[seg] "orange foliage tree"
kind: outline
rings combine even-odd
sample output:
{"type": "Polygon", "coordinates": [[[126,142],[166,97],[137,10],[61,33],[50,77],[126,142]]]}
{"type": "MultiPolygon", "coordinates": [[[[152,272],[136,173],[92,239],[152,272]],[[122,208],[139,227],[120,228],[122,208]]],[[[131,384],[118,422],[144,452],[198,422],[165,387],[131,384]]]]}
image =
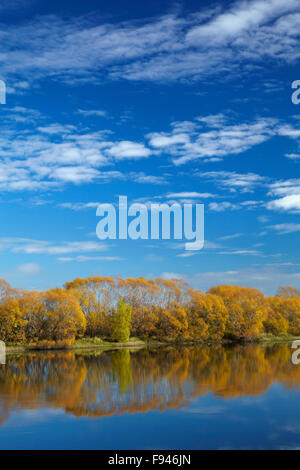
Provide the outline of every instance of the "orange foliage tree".
{"type": "Polygon", "coordinates": [[[292,298],[284,299],[282,305],[282,309],[283,315],[288,322],[288,333],[292,335],[300,335],[300,298],[294,297],[290,297],[292,298]]]}
{"type": "Polygon", "coordinates": [[[78,299],[83,313],[86,319],[86,331],[89,336],[99,336],[110,337],[110,320],[111,310],[115,303],[115,280],[109,277],[97,276],[91,276],[86,279],[78,278],[65,284],[66,289],[73,292],[78,299]]]}
{"type": "Polygon", "coordinates": [[[8,341],[47,342],[71,342],[84,335],[106,339],[125,340],[131,335],[146,339],[160,339],[174,341],[221,341],[223,338],[242,341],[254,339],[261,333],[300,335],[300,297],[298,289],[291,287],[280,287],[275,297],[264,297],[263,293],[256,289],[230,285],[222,285],[211,288],[206,294],[200,290],[191,289],[182,279],[147,279],[143,277],[126,279],[101,276],[91,276],[85,279],[78,278],[66,283],[64,288],[58,288],[43,292],[32,292],[13,289],[5,280],[0,280],[0,340],[8,341]],[[121,310],[130,311],[130,315],[120,315],[121,310]]]}
{"type": "Polygon", "coordinates": [[[266,318],[263,322],[264,328],[266,333],[270,333],[274,335],[284,334],[287,333],[289,325],[288,321],[283,314],[283,308],[284,300],[279,297],[271,297],[267,299],[269,308],[268,309],[268,313],[266,318]]]}
{"type": "Polygon", "coordinates": [[[226,327],[225,336],[236,339],[250,339],[256,337],[263,329],[263,322],[267,315],[267,305],[263,293],[256,289],[230,285],[220,285],[222,286],[212,287],[208,292],[222,298],[227,309],[228,313],[228,318],[226,327]]]}

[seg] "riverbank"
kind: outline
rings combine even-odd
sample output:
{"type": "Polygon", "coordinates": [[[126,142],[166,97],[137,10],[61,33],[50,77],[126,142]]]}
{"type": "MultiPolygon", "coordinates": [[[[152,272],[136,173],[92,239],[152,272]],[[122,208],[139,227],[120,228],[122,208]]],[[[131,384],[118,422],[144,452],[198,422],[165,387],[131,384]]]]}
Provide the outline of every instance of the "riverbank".
{"type": "Polygon", "coordinates": [[[105,341],[99,338],[83,338],[75,341],[72,345],[64,346],[54,344],[49,346],[41,345],[30,345],[23,343],[6,343],[6,353],[9,354],[21,353],[31,351],[42,351],[65,350],[99,349],[108,350],[113,349],[132,348],[136,348],[155,347],[162,346],[169,343],[158,341],[144,341],[137,338],[133,338],[126,342],[113,342],[105,341]]]}
{"type": "MultiPolygon", "coordinates": [[[[6,346],[6,353],[9,354],[21,353],[31,351],[68,350],[99,349],[106,350],[128,348],[135,349],[140,348],[170,346],[181,346],[204,345],[208,346],[217,343],[209,341],[183,341],[161,340],[151,340],[145,341],[138,338],[132,338],[126,342],[115,342],[105,341],[97,337],[95,338],[84,338],[76,340],[72,345],[64,346],[52,344],[51,346],[39,345],[30,345],[23,343],[8,343],[6,346]]],[[[261,334],[260,336],[250,341],[235,341],[225,340],[220,342],[219,344],[234,344],[238,343],[243,344],[256,343],[263,344],[288,343],[296,340],[300,340],[300,336],[284,335],[261,334]]]]}
{"type": "Polygon", "coordinates": [[[283,343],[292,342],[296,340],[300,340],[300,336],[295,336],[287,334],[281,335],[263,334],[259,336],[255,342],[258,343],[283,343]]]}

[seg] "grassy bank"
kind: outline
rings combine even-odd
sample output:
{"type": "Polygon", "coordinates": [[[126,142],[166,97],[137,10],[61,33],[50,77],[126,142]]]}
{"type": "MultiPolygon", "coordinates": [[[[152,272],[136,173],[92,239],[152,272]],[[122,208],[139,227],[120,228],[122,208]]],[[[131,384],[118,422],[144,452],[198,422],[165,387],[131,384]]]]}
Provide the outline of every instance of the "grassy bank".
{"type": "MultiPolygon", "coordinates": [[[[130,340],[126,342],[114,342],[102,340],[101,338],[96,337],[92,338],[84,338],[76,340],[72,345],[63,345],[60,343],[55,343],[48,345],[38,344],[32,345],[24,343],[6,343],[6,353],[20,353],[28,351],[45,350],[72,350],[95,349],[102,349],[131,348],[135,348],[156,347],[168,345],[184,345],[188,346],[205,344],[206,346],[216,344],[209,341],[191,341],[157,340],[149,340],[145,341],[138,338],[130,338],[130,340]]],[[[264,344],[287,343],[296,340],[300,340],[300,336],[294,336],[286,334],[276,336],[271,334],[263,334],[249,342],[253,343],[264,344]]],[[[219,344],[227,344],[232,342],[227,340],[225,341],[219,342],[219,344]]],[[[236,341],[231,343],[237,343],[236,341]]]]}
{"type": "Polygon", "coordinates": [[[155,341],[144,341],[137,338],[130,338],[130,340],[126,342],[118,342],[106,341],[96,337],[94,338],[84,338],[76,340],[72,345],[63,345],[62,343],[42,344],[28,344],[21,342],[10,343],[6,343],[6,353],[20,353],[30,351],[64,350],[72,350],[95,349],[105,349],[128,348],[142,348],[150,346],[152,347],[159,346],[166,344],[165,342],[155,341]]]}
{"type": "Polygon", "coordinates": [[[104,349],[111,348],[137,347],[146,347],[148,343],[138,338],[130,338],[130,340],[126,342],[116,342],[106,341],[96,337],[94,338],[84,338],[76,340],[71,349],[85,349],[100,348],[104,349]]]}
{"type": "Polygon", "coordinates": [[[262,343],[281,343],[292,342],[296,340],[300,340],[300,336],[295,336],[287,334],[277,335],[268,334],[264,333],[259,336],[255,342],[262,343]]]}

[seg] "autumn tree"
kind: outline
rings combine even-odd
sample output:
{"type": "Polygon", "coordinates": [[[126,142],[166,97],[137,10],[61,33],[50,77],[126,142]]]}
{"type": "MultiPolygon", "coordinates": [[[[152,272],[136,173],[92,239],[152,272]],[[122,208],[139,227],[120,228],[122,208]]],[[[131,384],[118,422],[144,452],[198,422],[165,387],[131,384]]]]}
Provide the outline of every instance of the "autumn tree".
{"type": "Polygon", "coordinates": [[[17,290],[12,288],[8,282],[3,279],[0,279],[0,340],[4,341],[21,341],[25,339],[24,326],[24,321],[23,321],[17,298],[18,294],[17,290]]]}
{"type": "Polygon", "coordinates": [[[88,336],[98,336],[109,337],[110,331],[110,314],[115,302],[116,297],[115,288],[115,280],[109,277],[97,276],[91,276],[85,279],[77,278],[73,281],[65,283],[65,286],[68,291],[72,291],[78,299],[83,313],[86,319],[86,331],[88,336]]]}
{"type": "Polygon", "coordinates": [[[147,279],[143,277],[126,279],[101,276],[90,276],[86,279],[78,278],[65,284],[65,288],[52,289],[46,292],[30,292],[12,288],[4,279],[0,280],[0,339],[6,341],[27,341],[32,344],[43,341],[53,343],[63,341],[72,342],[77,337],[86,336],[97,336],[118,341],[127,341],[132,334],[141,338],[156,338],[174,341],[190,340],[195,341],[211,340],[220,341],[224,338],[239,340],[253,340],[263,331],[276,335],[287,333],[300,336],[300,299],[299,290],[290,286],[279,288],[276,296],[267,298],[258,289],[227,285],[212,287],[205,295],[201,290],[190,289],[182,279],[147,279]]]}
{"type": "Polygon", "coordinates": [[[36,341],[41,339],[45,339],[49,336],[47,323],[48,319],[42,299],[42,293],[34,291],[30,292],[28,291],[23,294],[19,299],[19,305],[22,316],[24,323],[25,336],[28,341],[36,341]]]}
{"type": "Polygon", "coordinates": [[[141,305],[142,306],[136,306],[132,308],[132,313],[131,330],[133,336],[145,339],[145,338],[149,338],[157,336],[159,315],[158,315],[157,308],[145,306],[141,305]]]}
{"type": "Polygon", "coordinates": [[[82,336],[84,334],[86,326],[86,320],[81,309],[77,298],[69,292],[61,288],[58,288],[47,291],[42,297],[42,302],[44,309],[45,321],[45,329],[47,333],[47,339],[60,340],[68,339],[73,340],[78,336],[82,336]]]}
{"type": "Polygon", "coordinates": [[[183,288],[186,287],[186,283],[180,279],[168,279],[156,278],[155,283],[159,288],[155,295],[154,302],[157,305],[162,308],[166,308],[172,305],[176,304],[180,304],[183,296],[183,288]]]}
{"type": "Polygon", "coordinates": [[[300,298],[295,297],[291,297],[283,300],[282,305],[282,314],[288,322],[288,333],[292,335],[296,335],[296,336],[300,335],[300,298]]]}
{"type": "Polygon", "coordinates": [[[263,293],[256,289],[230,285],[221,285],[210,289],[209,289],[208,293],[216,295],[222,298],[228,312],[228,318],[225,332],[225,336],[234,339],[251,339],[256,337],[263,328],[263,322],[267,316],[267,305],[263,293]]]}
{"type": "Polygon", "coordinates": [[[284,299],[295,298],[300,298],[300,290],[296,288],[289,286],[284,286],[286,287],[280,286],[277,291],[276,296],[284,299]]]}
{"type": "Polygon", "coordinates": [[[197,308],[198,303],[204,295],[203,291],[192,289],[187,290],[187,299],[185,308],[187,312],[188,328],[189,338],[193,340],[204,340],[207,336],[208,326],[197,308]]]}
{"type": "Polygon", "coordinates": [[[286,334],[289,326],[288,320],[284,317],[283,312],[283,308],[284,300],[279,297],[270,297],[267,299],[268,305],[268,311],[266,319],[263,322],[264,329],[266,333],[270,333],[274,335],[286,334]]]}
{"type": "Polygon", "coordinates": [[[1,303],[7,299],[8,297],[12,296],[13,289],[12,289],[10,285],[6,280],[2,279],[0,279],[0,303],[1,303]]]}
{"type": "Polygon", "coordinates": [[[137,309],[142,306],[145,307],[149,307],[155,303],[155,299],[160,292],[160,288],[154,280],[148,280],[144,277],[136,278],[131,278],[123,279],[118,276],[117,281],[118,295],[124,299],[126,303],[130,305],[133,309],[137,309]]]}
{"type": "Polygon", "coordinates": [[[155,336],[162,339],[172,340],[176,340],[180,339],[182,340],[187,339],[188,335],[188,324],[187,315],[185,309],[180,305],[175,303],[167,308],[156,307],[155,310],[158,318],[155,336]]]}
{"type": "Polygon", "coordinates": [[[210,294],[204,294],[202,291],[191,289],[187,292],[189,298],[187,308],[189,312],[188,314],[189,334],[192,339],[197,339],[202,340],[208,338],[215,340],[219,340],[223,338],[225,331],[228,318],[228,313],[222,298],[216,295],[210,294]]]}
{"type": "Polygon", "coordinates": [[[213,340],[219,340],[223,338],[225,331],[228,318],[229,317],[227,309],[225,306],[222,298],[216,295],[211,294],[207,294],[200,297],[195,304],[194,308],[197,316],[203,319],[207,326],[207,330],[206,333],[207,337],[213,340]]]}
{"type": "Polygon", "coordinates": [[[6,342],[14,342],[23,341],[25,338],[25,332],[24,327],[25,323],[22,317],[18,302],[16,299],[8,297],[0,303],[0,340],[6,342]]]}

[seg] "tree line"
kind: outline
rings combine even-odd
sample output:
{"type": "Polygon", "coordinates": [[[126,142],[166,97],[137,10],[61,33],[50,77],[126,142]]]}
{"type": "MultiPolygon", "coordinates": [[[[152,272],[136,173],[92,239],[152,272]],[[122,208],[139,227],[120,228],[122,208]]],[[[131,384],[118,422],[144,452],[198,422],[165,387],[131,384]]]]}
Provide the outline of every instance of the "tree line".
{"type": "Polygon", "coordinates": [[[42,292],[14,289],[4,280],[0,280],[0,340],[7,342],[25,342],[31,344],[58,344],[71,345],[75,339],[85,337],[98,337],[104,340],[127,341],[131,336],[146,340],[192,341],[253,340],[263,333],[270,333],[274,335],[290,334],[295,336],[300,335],[300,290],[292,287],[280,287],[275,296],[267,297],[257,289],[232,285],[222,285],[210,288],[206,293],[193,289],[182,279],[160,279],[130,278],[124,279],[99,276],[91,276],[84,279],[78,278],[65,284],[63,288],[57,288],[42,292]]]}

